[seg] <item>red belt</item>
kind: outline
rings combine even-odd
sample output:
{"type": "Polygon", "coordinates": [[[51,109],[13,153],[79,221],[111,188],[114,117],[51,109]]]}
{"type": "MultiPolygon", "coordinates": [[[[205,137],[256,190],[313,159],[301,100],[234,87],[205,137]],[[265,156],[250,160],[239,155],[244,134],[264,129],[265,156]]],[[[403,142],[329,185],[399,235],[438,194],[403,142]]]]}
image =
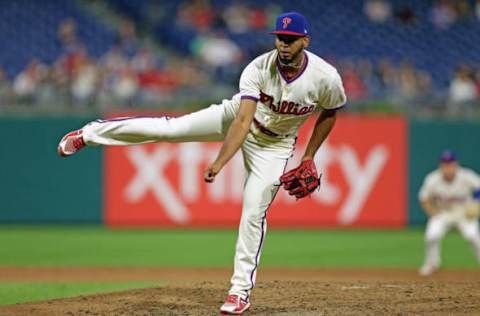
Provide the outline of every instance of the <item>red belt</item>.
{"type": "Polygon", "coordinates": [[[254,117],[253,121],[256,127],[263,133],[269,136],[277,137],[281,136],[280,135],[273,132],[261,125],[260,121],[259,123],[254,117]]]}

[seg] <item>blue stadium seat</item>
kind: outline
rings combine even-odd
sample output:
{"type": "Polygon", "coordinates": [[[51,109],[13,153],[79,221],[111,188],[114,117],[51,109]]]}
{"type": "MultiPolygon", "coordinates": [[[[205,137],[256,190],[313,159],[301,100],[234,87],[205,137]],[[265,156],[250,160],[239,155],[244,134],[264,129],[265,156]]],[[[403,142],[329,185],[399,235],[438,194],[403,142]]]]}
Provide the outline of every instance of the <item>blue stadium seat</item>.
{"type": "MultiPolygon", "coordinates": [[[[349,1],[321,0],[313,2],[306,0],[291,0],[269,1],[248,0],[241,2],[253,7],[266,7],[273,4],[279,6],[285,11],[299,11],[304,13],[310,21],[310,31],[313,39],[311,50],[323,56],[334,56],[336,60],[345,58],[377,60],[387,57],[398,65],[405,59],[410,60],[416,67],[429,71],[438,87],[445,87],[454,68],[461,62],[480,65],[480,22],[474,19],[456,24],[447,29],[436,29],[430,22],[430,11],[434,3],[434,0],[390,0],[393,12],[407,4],[415,12],[416,22],[412,25],[404,25],[392,19],[382,24],[371,22],[363,13],[364,0],[349,1]]],[[[10,76],[23,69],[33,56],[45,62],[51,63],[59,56],[61,49],[57,40],[57,27],[64,18],[71,17],[77,21],[80,37],[85,43],[90,54],[95,57],[102,55],[112,44],[115,38],[113,32],[100,21],[76,7],[75,2],[58,0],[37,1],[0,1],[0,45],[4,48],[0,52],[0,64],[4,66],[10,76]]],[[[180,28],[176,22],[176,12],[183,1],[127,0],[108,0],[110,6],[138,23],[144,31],[150,32],[161,44],[180,54],[186,55],[190,54],[190,43],[197,33],[194,29],[180,28]]],[[[249,54],[256,54],[260,47],[266,47],[272,43],[272,37],[266,32],[253,32],[245,35],[229,35],[249,54]]],[[[217,11],[221,10],[231,4],[234,0],[212,0],[211,3],[217,11]]]]}
{"type": "Polygon", "coordinates": [[[73,1],[53,0],[33,1],[0,1],[0,45],[2,49],[0,53],[0,66],[4,67],[8,76],[12,77],[25,68],[32,58],[36,58],[42,62],[51,63],[55,61],[61,53],[61,48],[57,36],[57,30],[60,23],[67,18],[73,18],[76,22],[79,36],[86,46],[88,53],[94,57],[98,57],[106,51],[112,44],[114,40],[114,34],[102,22],[79,9],[73,1]]]}

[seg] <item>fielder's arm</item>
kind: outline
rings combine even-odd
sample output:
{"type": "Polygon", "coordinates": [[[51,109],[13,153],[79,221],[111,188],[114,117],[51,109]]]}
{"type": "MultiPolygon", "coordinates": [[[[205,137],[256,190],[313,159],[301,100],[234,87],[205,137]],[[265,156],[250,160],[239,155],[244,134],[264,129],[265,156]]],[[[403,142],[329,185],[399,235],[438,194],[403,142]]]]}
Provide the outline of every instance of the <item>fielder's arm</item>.
{"type": "Polygon", "coordinates": [[[430,217],[438,213],[438,211],[436,207],[435,207],[430,199],[425,199],[420,201],[421,206],[427,215],[430,217]]]}
{"type": "Polygon", "coordinates": [[[467,219],[471,220],[475,220],[479,218],[480,216],[480,189],[475,189],[472,194],[473,200],[468,203],[465,207],[465,215],[467,219]]]}
{"type": "Polygon", "coordinates": [[[242,145],[249,131],[256,109],[256,101],[249,99],[242,99],[240,105],[239,111],[236,117],[231,124],[226,135],[224,142],[216,159],[204,172],[204,180],[207,182],[213,182],[215,177],[227,162],[229,161],[242,145]]]}
{"type": "Polygon", "coordinates": [[[310,138],[305,152],[302,158],[302,161],[313,159],[315,154],[321,145],[327,137],[332,129],[336,121],[337,110],[323,110],[320,114],[316,122],[314,129],[310,138]]]}

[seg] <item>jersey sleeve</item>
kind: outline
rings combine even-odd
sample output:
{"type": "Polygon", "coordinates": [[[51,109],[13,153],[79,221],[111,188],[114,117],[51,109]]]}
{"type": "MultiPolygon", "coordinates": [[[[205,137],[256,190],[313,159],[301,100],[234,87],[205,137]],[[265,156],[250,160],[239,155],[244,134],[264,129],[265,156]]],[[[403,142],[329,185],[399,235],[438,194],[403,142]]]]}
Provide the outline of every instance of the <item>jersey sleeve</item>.
{"type": "Polygon", "coordinates": [[[340,76],[337,71],[330,79],[326,84],[326,88],[318,103],[322,108],[328,110],[341,108],[345,104],[347,99],[345,93],[342,81],[340,76]]]}
{"type": "Polygon", "coordinates": [[[480,176],[477,174],[473,172],[472,173],[472,177],[471,182],[472,180],[472,185],[476,190],[480,190],[480,176]]]}
{"type": "Polygon", "coordinates": [[[473,193],[473,197],[478,200],[480,200],[480,176],[473,171],[471,170],[469,170],[468,175],[468,180],[471,186],[473,193]]]}
{"type": "Polygon", "coordinates": [[[429,199],[432,194],[433,180],[431,175],[430,175],[426,177],[419,191],[418,198],[421,202],[422,201],[429,199]]]}
{"type": "Polygon", "coordinates": [[[239,87],[241,99],[250,99],[258,101],[260,97],[261,85],[262,80],[259,62],[257,58],[249,64],[243,71],[240,78],[239,87]]]}

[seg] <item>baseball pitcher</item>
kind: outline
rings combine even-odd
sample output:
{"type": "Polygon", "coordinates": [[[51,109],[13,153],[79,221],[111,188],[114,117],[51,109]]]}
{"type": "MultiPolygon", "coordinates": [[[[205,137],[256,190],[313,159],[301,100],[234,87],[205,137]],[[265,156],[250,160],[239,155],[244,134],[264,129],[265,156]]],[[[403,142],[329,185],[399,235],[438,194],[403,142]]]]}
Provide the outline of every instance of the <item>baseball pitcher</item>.
{"type": "Polygon", "coordinates": [[[427,276],[431,274],[440,267],[440,242],[445,235],[452,227],[456,227],[465,239],[471,243],[478,261],[480,264],[480,237],[478,220],[480,213],[480,177],[473,171],[459,166],[456,153],[450,150],[446,150],[441,154],[439,168],[427,175],[421,188],[419,194],[419,199],[422,207],[429,217],[426,229],[425,238],[425,260],[423,265],[419,271],[420,275],[427,276]]]}
{"type": "Polygon", "coordinates": [[[347,101],[342,82],[336,69],[316,55],[306,50],[310,43],[307,22],[304,16],[295,12],[288,12],[279,16],[276,21],[274,49],[256,58],[244,70],[239,81],[239,93],[232,98],[199,111],[179,117],[130,117],[93,121],[81,129],[69,133],[63,137],[58,146],[58,153],[63,156],[70,156],[86,146],[105,145],[129,145],[160,142],[224,141],[217,157],[204,172],[205,182],[213,182],[215,177],[238,150],[242,151],[246,173],[242,211],[234,262],[234,271],[227,299],[220,309],[223,314],[241,314],[250,307],[250,294],[254,284],[267,229],[267,212],[281,184],[295,198],[302,198],[312,193],[321,183],[313,161],[313,157],[335,124],[338,109],[347,101]],[[292,156],[298,129],[319,106],[321,110],[300,165],[283,176],[288,159],[292,156]]]}

